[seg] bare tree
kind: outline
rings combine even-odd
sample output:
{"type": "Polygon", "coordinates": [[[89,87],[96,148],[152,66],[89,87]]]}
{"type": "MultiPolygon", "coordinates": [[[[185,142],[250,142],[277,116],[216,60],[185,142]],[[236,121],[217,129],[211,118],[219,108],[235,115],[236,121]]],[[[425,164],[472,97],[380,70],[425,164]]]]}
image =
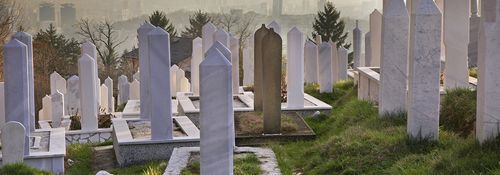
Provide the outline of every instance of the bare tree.
{"type": "Polygon", "coordinates": [[[115,29],[112,23],[106,20],[102,22],[96,23],[93,22],[88,19],[82,19],[78,24],[79,31],[76,33],[80,36],[96,45],[98,56],[99,57],[104,69],[105,76],[116,77],[113,73],[121,61],[121,59],[118,55],[117,48],[126,41],[126,38],[118,39],[117,31],[115,29]]]}
{"type": "Polygon", "coordinates": [[[248,14],[228,13],[220,13],[222,14],[217,14],[214,19],[214,23],[225,30],[229,33],[234,34],[232,35],[239,38],[240,49],[241,48],[243,48],[246,40],[252,35],[254,28],[255,18],[255,14],[251,14],[247,13],[248,14]]]}

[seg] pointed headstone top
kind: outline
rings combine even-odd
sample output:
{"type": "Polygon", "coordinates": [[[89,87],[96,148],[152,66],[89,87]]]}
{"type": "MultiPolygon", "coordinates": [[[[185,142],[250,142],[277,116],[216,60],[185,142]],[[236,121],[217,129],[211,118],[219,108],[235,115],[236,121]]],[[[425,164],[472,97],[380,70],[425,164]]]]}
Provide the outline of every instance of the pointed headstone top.
{"type": "Polygon", "coordinates": [[[205,58],[200,65],[200,67],[207,66],[214,66],[218,65],[231,67],[231,63],[227,60],[223,53],[222,53],[214,46],[212,46],[207,52],[205,58]]]}
{"type": "Polygon", "coordinates": [[[317,45],[313,42],[309,40],[307,40],[305,44],[305,47],[308,48],[317,47],[317,45]]]}
{"type": "Polygon", "coordinates": [[[172,67],[171,65],[171,69],[179,69],[179,68],[175,63],[172,67]]]}
{"type": "Polygon", "coordinates": [[[11,41],[4,45],[4,48],[25,48],[28,46],[26,45],[20,41],[16,39],[12,39],[11,41]]]}
{"type": "Polygon", "coordinates": [[[383,14],[385,16],[408,16],[408,12],[406,8],[404,0],[387,0],[389,1],[384,1],[384,5],[383,14]]]}
{"type": "Polygon", "coordinates": [[[150,36],[161,36],[165,35],[170,36],[168,35],[170,34],[161,28],[157,27],[153,29],[147,34],[150,36]]]}
{"type": "Polygon", "coordinates": [[[217,31],[213,34],[216,36],[225,36],[229,37],[229,35],[224,29],[221,28],[217,29],[217,31]]]}
{"type": "Polygon", "coordinates": [[[51,97],[55,97],[56,98],[61,97],[64,95],[58,90],[56,90],[52,95],[51,93],[51,97]]]}
{"type": "Polygon", "coordinates": [[[205,30],[210,30],[214,31],[218,29],[217,28],[213,23],[209,22],[205,24],[202,28],[202,30],[207,31],[205,30]]]}
{"type": "Polygon", "coordinates": [[[374,9],[374,11],[369,15],[381,15],[381,13],[378,9],[374,9]]]}
{"type": "Polygon", "coordinates": [[[139,27],[139,30],[143,29],[147,29],[151,30],[157,27],[155,27],[155,26],[150,23],[146,21],[139,27]]]}
{"type": "Polygon", "coordinates": [[[321,45],[320,43],[318,47],[323,48],[328,47],[332,47],[332,45],[330,43],[326,42],[322,42],[321,45]]]}
{"type": "Polygon", "coordinates": [[[272,21],[268,26],[270,27],[268,28],[276,27],[274,26],[279,26],[279,25],[276,21],[272,21]]]}
{"type": "Polygon", "coordinates": [[[82,43],[81,47],[84,48],[91,48],[95,49],[96,47],[93,43],[89,41],[84,41],[86,42],[82,43]]]}
{"type": "Polygon", "coordinates": [[[51,77],[62,77],[58,72],[54,71],[50,76],[51,77]]]}
{"type": "Polygon", "coordinates": [[[293,27],[289,32],[289,34],[302,34],[302,33],[297,27],[293,27]]]}
{"type": "Polygon", "coordinates": [[[193,43],[200,44],[202,44],[202,38],[198,37],[194,39],[193,38],[193,43]]]}
{"type": "Polygon", "coordinates": [[[112,82],[113,80],[109,77],[108,76],[105,80],[105,82],[112,82]]]}
{"type": "Polygon", "coordinates": [[[17,32],[11,37],[14,38],[32,38],[32,35],[28,33],[24,32],[17,32]]]}
{"type": "MultiPolygon", "coordinates": [[[[221,43],[218,41],[217,40],[209,50],[210,52],[210,49],[214,48],[221,52],[228,60],[231,60],[231,51],[221,43]]],[[[208,50],[206,55],[207,57],[208,55],[208,50]]]]}
{"type": "Polygon", "coordinates": [[[87,54],[85,54],[77,61],[82,62],[90,62],[94,63],[94,59],[90,56],[87,54]]]}

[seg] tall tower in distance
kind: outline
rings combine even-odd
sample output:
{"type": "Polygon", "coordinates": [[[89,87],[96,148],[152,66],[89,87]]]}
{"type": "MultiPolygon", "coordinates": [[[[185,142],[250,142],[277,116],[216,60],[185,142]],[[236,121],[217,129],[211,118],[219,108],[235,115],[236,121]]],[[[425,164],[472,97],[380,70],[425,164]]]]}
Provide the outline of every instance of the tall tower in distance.
{"type": "Polygon", "coordinates": [[[273,8],[272,13],[273,17],[277,17],[282,15],[283,9],[283,0],[273,0],[273,8]]]}

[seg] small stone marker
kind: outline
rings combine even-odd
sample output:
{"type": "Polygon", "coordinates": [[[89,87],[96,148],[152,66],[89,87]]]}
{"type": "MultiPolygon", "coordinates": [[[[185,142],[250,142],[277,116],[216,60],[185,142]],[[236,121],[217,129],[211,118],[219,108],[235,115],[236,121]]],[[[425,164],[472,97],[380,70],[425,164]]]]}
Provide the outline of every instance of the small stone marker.
{"type": "Polygon", "coordinates": [[[63,120],[64,114],[64,96],[61,92],[57,91],[55,93],[51,95],[51,97],[52,105],[51,103],[52,109],[52,126],[53,128],[57,128],[61,126],[61,121],[63,120]]]}
{"type": "Polygon", "coordinates": [[[100,101],[101,106],[100,107],[100,111],[98,112],[103,113],[105,114],[110,112],[108,106],[109,106],[108,103],[108,89],[106,85],[104,84],[100,86],[100,92],[101,96],[100,99],[101,103],[100,101]]]}
{"type": "Polygon", "coordinates": [[[67,92],[65,96],[66,101],[65,102],[67,114],[71,116],[77,115],[77,113],[81,113],[80,106],[80,80],[78,76],[74,75],[67,80],[67,92]]]}
{"type": "Polygon", "coordinates": [[[26,142],[25,135],[26,129],[20,122],[10,121],[5,124],[2,128],[1,137],[2,147],[1,152],[2,150],[2,164],[4,165],[18,163],[22,163],[26,154],[25,150],[26,142]]]}
{"type": "Polygon", "coordinates": [[[179,92],[186,92],[184,91],[183,91],[181,82],[184,77],[185,79],[185,71],[181,69],[177,69],[176,76],[176,80],[175,78],[176,84],[176,93],[179,92]]]}
{"type": "Polygon", "coordinates": [[[256,31],[254,37],[255,48],[254,49],[254,61],[255,65],[254,74],[254,111],[257,112],[262,112],[263,110],[263,103],[262,99],[263,93],[263,42],[264,36],[270,31],[264,26],[266,25],[262,24],[261,28],[256,31]]]}
{"type": "Polygon", "coordinates": [[[354,58],[353,63],[354,61],[354,68],[361,67],[362,67],[366,64],[364,64],[364,58],[363,60],[361,56],[362,40],[362,32],[359,28],[359,20],[356,20],[356,27],[353,31],[353,42],[354,58]]]}
{"type": "Polygon", "coordinates": [[[13,39],[4,46],[4,77],[5,85],[4,89],[5,99],[5,122],[15,121],[21,123],[25,128],[25,146],[24,144],[25,155],[29,155],[29,142],[31,119],[29,105],[29,91],[28,64],[28,56],[27,54],[28,50],[26,45],[16,39],[13,39]]]}
{"type": "Polygon", "coordinates": [[[408,59],[402,59],[408,57],[408,46],[409,16],[403,0],[389,0],[384,2],[382,45],[382,57],[380,74],[379,93],[379,113],[381,117],[389,113],[406,112],[407,80],[408,59]]]}
{"type": "Polygon", "coordinates": [[[208,50],[213,45],[214,41],[213,35],[217,30],[216,26],[213,23],[209,22],[203,26],[202,29],[202,38],[203,42],[202,44],[203,48],[202,57],[208,50]]]}
{"type": "Polygon", "coordinates": [[[98,114],[98,104],[95,102],[99,101],[94,91],[97,89],[94,88],[96,83],[94,77],[96,77],[95,73],[95,60],[90,56],[85,54],[78,60],[79,70],[81,97],[80,95],[81,103],[81,127],[83,131],[93,131],[97,130],[98,126],[97,116],[98,114]]]}
{"type": "Polygon", "coordinates": [[[199,38],[194,39],[192,45],[193,49],[192,50],[191,69],[191,87],[192,87],[191,91],[196,94],[199,94],[199,65],[203,59],[203,41],[202,39],[198,37],[199,38]]]}
{"type": "Polygon", "coordinates": [[[39,116],[39,120],[42,121],[48,121],[52,120],[52,101],[51,96],[47,95],[46,96],[42,98],[42,106],[44,110],[43,111],[43,115],[41,116],[39,116]]]}
{"type": "Polygon", "coordinates": [[[331,60],[332,54],[332,45],[326,42],[322,42],[318,47],[318,53],[319,57],[318,64],[318,77],[320,88],[320,93],[331,93],[333,89],[332,76],[332,58],[331,60]]]}
{"type": "Polygon", "coordinates": [[[149,67],[151,74],[151,94],[155,94],[151,96],[152,103],[151,104],[151,140],[173,140],[173,135],[172,104],[172,97],[169,90],[170,86],[170,73],[169,68],[171,63],[170,52],[170,37],[167,32],[160,28],[156,28],[148,34],[148,39],[150,43],[149,48],[150,63],[149,67]]]}
{"type": "Polygon", "coordinates": [[[115,112],[114,105],[114,94],[113,96],[114,88],[113,81],[109,76],[106,80],[105,78],[105,83],[104,83],[108,89],[107,98],[107,108],[109,113],[115,112]]]}
{"type": "Polygon", "coordinates": [[[288,80],[287,91],[287,108],[304,108],[304,49],[305,41],[303,33],[295,27],[288,32],[287,37],[288,37],[287,44],[288,49],[287,50],[288,63],[287,64],[288,68],[287,75],[288,80]]]}
{"type": "Polygon", "coordinates": [[[151,84],[150,61],[150,57],[148,51],[151,44],[148,39],[148,35],[151,31],[155,29],[156,27],[146,21],[137,31],[138,35],[139,45],[139,65],[141,73],[140,76],[140,98],[141,96],[140,105],[140,119],[151,119],[151,111],[152,111],[151,107],[152,103],[151,98],[152,94],[151,93],[151,84]]]}
{"type": "Polygon", "coordinates": [[[169,70],[170,70],[170,80],[171,86],[170,84],[171,95],[175,96],[178,91],[177,86],[177,72],[179,71],[179,67],[178,66],[174,64],[175,65],[171,66],[169,70]]]}
{"type": "Polygon", "coordinates": [[[409,75],[408,111],[408,119],[407,130],[410,137],[417,139],[421,139],[438,140],[439,124],[440,81],[440,73],[441,37],[441,13],[434,2],[431,0],[419,0],[412,2],[412,15],[410,24],[409,61],[409,75]]]}
{"type": "Polygon", "coordinates": [[[272,28],[270,30],[264,37],[262,41],[262,45],[263,74],[263,82],[262,86],[263,90],[263,107],[264,129],[264,134],[281,134],[281,88],[282,56],[282,40],[279,34],[275,33],[272,28]]]}
{"type": "Polygon", "coordinates": [[[134,79],[134,81],[130,83],[130,96],[129,94],[130,99],[128,100],[139,100],[140,98],[140,82],[136,79],[134,79]]]}
{"type": "Polygon", "coordinates": [[[200,140],[201,170],[201,174],[228,175],[233,174],[234,128],[233,98],[232,89],[232,65],[221,52],[218,51],[216,47],[212,47],[207,53],[205,59],[200,65],[200,125],[201,135],[200,140]]]}

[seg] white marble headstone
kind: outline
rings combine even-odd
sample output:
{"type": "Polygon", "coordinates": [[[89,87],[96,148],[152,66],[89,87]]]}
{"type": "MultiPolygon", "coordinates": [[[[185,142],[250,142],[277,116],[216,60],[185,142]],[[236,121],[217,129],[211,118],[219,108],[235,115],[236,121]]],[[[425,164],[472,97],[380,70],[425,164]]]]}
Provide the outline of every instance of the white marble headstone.
{"type": "Polygon", "coordinates": [[[104,83],[108,89],[107,96],[107,108],[109,113],[111,113],[115,111],[114,106],[114,94],[113,96],[114,88],[113,80],[109,77],[105,79],[105,83],[104,83]]]}
{"type": "Polygon", "coordinates": [[[2,128],[1,137],[2,147],[1,152],[2,150],[2,164],[4,165],[18,163],[22,163],[24,159],[25,153],[25,147],[26,143],[25,136],[25,128],[20,122],[10,121],[5,124],[2,128]]]}
{"type": "Polygon", "coordinates": [[[233,80],[232,79],[233,87],[233,92],[234,94],[238,94],[240,85],[239,82],[239,67],[240,53],[239,51],[240,47],[239,43],[239,39],[233,36],[230,41],[231,61],[232,67],[233,67],[232,71],[233,75],[232,74],[233,80]]]}
{"type": "Polygon", "coordinates": [[[319,57],[318,64],[318,77],[320,88],[320,92],[323,93],[331,93],[333,89],[332,76],[332,48],[331,44],[330,44],[326,42],[322,42],[318,47],[318,53],[319,57]]]}
{"type": "Polygon", "coordinates": [[[61,121],[63,120],[64,114],[64,96],[61,92],[57,91],[51,95],[51,99],[52,105],[51,103],[52,109],[52,126],[53,128],[57,128],[61,126],[61,121]]]}
{"type": "Polygon", "coordinates": [[[288,32],[287,37],[287,55],[288,59],[287,68],[287,76],[288,80],[287,89],[287,104],[288,108],[304,108],[304,50],[305,40],[304,35],[298,28],[294,27],[288,32]]]}
{"type": "Polygon", "coordinates": [[[203,41],[202,39],[198,37],[199,38],[194,39],[192,43],[192,47],[193,47],[192,51],[191,66],[191,83],[192,87],[191,91],[196,94],[199,94],[199,65],[203,59],[203,41]]]}
{"type": "Polygon", "coordinates": [[[230,46],[230,37],[229,35],[224,29],[220,28],[213,34],[214,43],[218,41],[219,42],[225,46],[225,47],[229,48],[230,46]]]}
{"type": "Polygon", "coordinates": [[[140,83],[137,79],[133,79],[135,80],[130,83],[130,89],[129,100],[139,100],[140,98],[140,83]]]}
{"type": "Polygon", "coordinates": [[[83,131],[93,131],[97,130],[98,126],[98,122],[97,118],[98,112],[98,103],[95,102],[99,101],[98,97],[94,87],[96,87],[95,74],[95,61],[91,56],[84,54],[78,61],[80,84],[81,116],[81,127],[83,131]]]}
{"type": "Polygon", "coordinates": [[[214,42],[213,36],[214,34],[217,30],[217,28],[213,23],[209,22],[203,26],[202,29],[202,30],[203,50],[202,55],[203,56],[213,44],[214,42]]]}
{"type": "Polygon", "coordinates": [[[360,21],[356,20],[356,27],[353,31],[353,48],[354,58],[353,62],[354,64],[354,68],[361,67],[362,67],[365,65],[364,60],[361,56],[362,50],[361,52],[362,44],[362,32],[359,28],[359,22],[360,21]]]}
{"type": "Polygon", "coordinates": [[[65,102],[67,114],[71,116],[76,115],[81,112],[80,107],[80,79],[78,76],[74,75],[67,80],[67,92],[65,96],[66,101],[65,102]]]}
{"type": "Polygon", "coordinates": [[[100,95],[101,93],[100,102],[100,113],[104,113],[105,114],[110,112],[108,106],[109,108],[108,101],[108,87],[104,84],[100,86],[100,95]]]}
{"type": "Polygon", "coordinates": [[[137,30],[139,42],[139,61],[140,61],[139,65],[141,73],[140,76],[140,94],[141,98],[140,103],[140,119],[151,119],[151,95],[152,97],[150,83],[151,85],[150,63],[150,59],[148,51],[152,44],[148,40],[148,33],[157,28],[150,23],[146,22],[137,30]]]}
{"type": "Polygon", "coordinates": [[[380,66],[381,54],[381,49],[382,27],[382,15],[376,8],[370,15],[370,35],[371,49],[371,53],[370,66],[373,67],[378,67],[380,66]]]}
{"type": "Polygon", "coordinates": [[[41,116],[39,116],[39,120],[42,121],[48,121],[52,120],[52,101],[51,96],[47,95],[46,96],[42,98],[42,106],[44,110],[43,111],[43,115],[41,116]]]}
{"type": "Polygon", "coordinates": [[[118,79],[118,89],[119,93],[118,98],[118,105],[121,105],[128,102],[130,93],[130,84],[128,81],[128,77],[124,75],[121,75],[118,79]]]}

